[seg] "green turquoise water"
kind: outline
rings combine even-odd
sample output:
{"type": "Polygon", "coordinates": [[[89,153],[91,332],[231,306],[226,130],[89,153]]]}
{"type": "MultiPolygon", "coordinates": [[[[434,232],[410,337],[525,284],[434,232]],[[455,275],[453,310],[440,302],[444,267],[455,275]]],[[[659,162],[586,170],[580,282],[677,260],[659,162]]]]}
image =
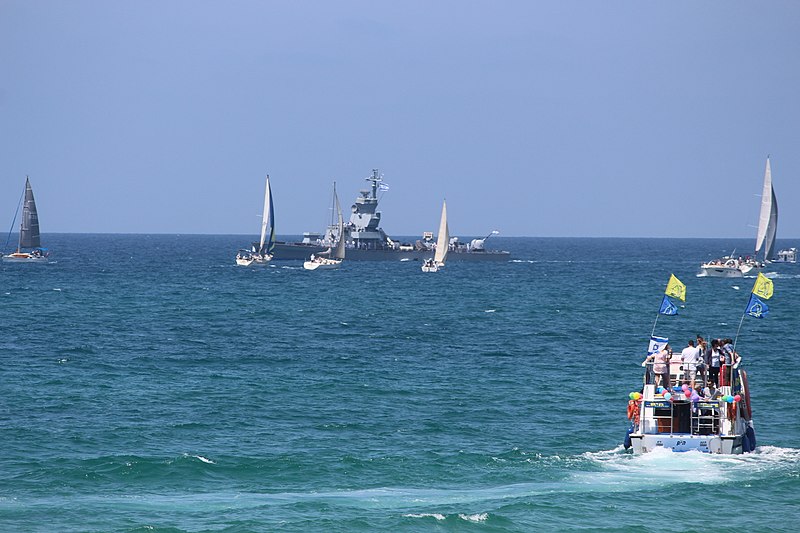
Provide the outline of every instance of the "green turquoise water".
{"type": "Polygon", "coordinates": [[[44,235],[54,261],[46,265],[3,265],[0,269],[0,531],[98,531],[537,531],[556,530],[633,531],[791,530],[800,520],[800,427],[796,408],[800,266],[778,265],[768,268],[776,286],[767,319],[745,319],[738,345],[750,377],[758,446],[756,453],[733,457],[663,453],[635,457],[622,452],[627,396],[641,384],[641,363],[669,273],[674,273],[687,284],[688,300],[677,317],[660,317],[656,331],[680,346],[693,335],[734,336],[753,281],[696,278],[698,263],[729,248],[750,249],[751,241],[644,239],[495,239],[495,245],[513,251],[514,261],[498,264],[450,264],[438,274],[422,274],[417,263],[345,263],[339,271],[305,272],[299,263],[276,263],[261,269],[235,267],[233,257],[249,236],[44,235]]]}

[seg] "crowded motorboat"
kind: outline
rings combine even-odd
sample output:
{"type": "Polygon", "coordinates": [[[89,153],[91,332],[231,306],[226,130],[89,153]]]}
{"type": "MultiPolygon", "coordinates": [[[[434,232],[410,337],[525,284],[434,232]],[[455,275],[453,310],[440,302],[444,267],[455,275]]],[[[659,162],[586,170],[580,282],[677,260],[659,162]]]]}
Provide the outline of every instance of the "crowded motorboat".
{"type": "Polygon", "coordinates": [[[623,446],[637,455],[663,448],[676,452],[694,451],[719,454],[739,454],[755,451],[756,443],[747,371],[742,367],[743,358],[735,347],[746,316],[761,319],[767,316],[770,307],[765,302],[773,296],[773,281],[759,272],[734,337],[707,340],[700,335],[693,336],[679,352],[673,350],[668,338],[655,335],[659,317],[679,315],[679,307],[674,300],[686,301],[686,286],[674,275],[670,275],[652,331],[647,355],[640,365],[645,369],[641,386],[629,393],[627,414],[630,424],[623,446]]]}
{"type": "Polygon", "coordinates": [[[754,451],[756,444],[747,374],[741,366],[743,357],[733,348],[733,339],[714,339],[709,342],[700,336],[690,340],[681,352],[673,352],[667,338],[654,337],[651,341],[651,352],[642,364],[645,369],[642,388],[629,394],[628,415],[631,425],[624,446],[637,454],[649,452],[661,448],[679,452],[695,450],[700,452],[722,454],[739,454],[754,451]]]}

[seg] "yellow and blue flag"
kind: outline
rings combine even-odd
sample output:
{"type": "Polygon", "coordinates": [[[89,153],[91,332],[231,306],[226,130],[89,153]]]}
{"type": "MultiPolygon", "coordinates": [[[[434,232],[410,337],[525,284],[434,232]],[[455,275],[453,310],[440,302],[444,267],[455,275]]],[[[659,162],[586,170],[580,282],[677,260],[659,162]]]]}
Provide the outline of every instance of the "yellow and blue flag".
{"type": "Polygon", "coordinates": [[[753,294],[764,299],[770,299],[773,295],[773,284],[772,280],[766,277],[763,273],[759,273],[752,290],[753,294]]]}
{"type": "Polygon", "coordinates": [[[750,297],[746,310],[746,314],[752,317],[757,318],[764,318],[769,312],[769,308],[766,303],[759,299],[754,292],[750,297]]]}
{"type": "Polygon", "coordinates": [[[663,298],[661,306],[658,314],[667,315],[678,315],[678,308],[671,300],[666,294],[663,298]]]}
{"type": "Polygon", "coordinates": [[[686,295],[686,287],[678,278],[671,274],[670,278],[665,291],[665,295],[675,298],[677,298],[682,301],[685,301],[686,295]]]}

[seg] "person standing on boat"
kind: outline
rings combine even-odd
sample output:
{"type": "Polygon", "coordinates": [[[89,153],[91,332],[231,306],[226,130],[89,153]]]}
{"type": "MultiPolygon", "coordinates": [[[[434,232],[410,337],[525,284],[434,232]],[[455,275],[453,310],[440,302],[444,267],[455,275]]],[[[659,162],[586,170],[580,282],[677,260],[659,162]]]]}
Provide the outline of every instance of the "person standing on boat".
{"type": "Polygon", "coordinates": [[[698,371],[702,377],[702,385],[705,386],[708,381],[708,370],[711,350],[708,344],[702,336],[698,334],[696,337],[697,339],[697,347],[699,350],[699,362],[697,366],[698,371]]]}
{"type": "Polygon", "coordinates": [[[722,340],[721,351],[724,364],[721,372],[720,385],[732,385],[732,371],[734,366],[736,366],[740,358],[733,348],[733,340],[729,338],[722,340]]]}
{"type": "Polygon", "coordinates": [[[721,367],[722,356],[720,350],[720,343],[719,339],[713,339],[711,342],[710,357],[707,363],[708,369],[708,381],[715,384],[719,383],[720,365],[721,367]]]}
{"type": "Polygon", "coordinates": [[[701,347],[695,347],[694,341],[690,339],[686,348],[682,349],[681,357],[684,367],[684,379],[689,382],[691,389],[695,388],[696,375],[697,371],[697,365],[700,360],[700,355],[701,347]]]}
{"type": "Polygon", "coordinates": [[[670,345],[665,343],[665,346],[659,351],[647,357],[644,363],[653,362],[653,372],[655,375],[655,385],[658,386],[660,385],[667,389],[670,388],[669,368],[670,350],[670,345]]]}

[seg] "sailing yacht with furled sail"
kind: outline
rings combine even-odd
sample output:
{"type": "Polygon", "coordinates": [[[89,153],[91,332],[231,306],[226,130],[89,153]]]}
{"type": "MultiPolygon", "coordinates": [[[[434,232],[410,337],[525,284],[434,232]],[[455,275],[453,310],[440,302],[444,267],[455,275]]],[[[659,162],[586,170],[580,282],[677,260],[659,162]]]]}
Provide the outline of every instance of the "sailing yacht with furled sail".
{"type": "Polygon", "coordinates": [[[330,269],[338,269],[345,257],[345,237],[343,217],[341,208],[336,191],[336,185],[334,181],[334,207],[338,217],[338,224],[337,222],[338,232],[335,250],[328,248],[328,250],[319,254],[312,254],[309,260],[305,261],[303,266],[305,270],[330,269]]]}
{"type": "Polygon", "coordinates": [[[717,277],[739,277],[757,275],[773,257],[778,218],[778,206],[772,182],[769,156],[767,159],[761,199],[759,219],[754,256],[745,258],[729,256],[702,264],[700,268],[700,276],[717,277]]]}
{"type": "MultiPolygon", "coordinates": [[[[27,176],[23,195],[22,208],[22,217],[20,227],[18,245],[16,252],[3,256],[2,258],[4,262],[15,262],[36,263],[47,262],[49,253],[47,250],[41,247],[38,214],[31,186],[27,176]]],[[[12,231],[16,218],[15,214],[15,219],[12,223],[12,231]]]]}
{"type": "Polygon", "coordinates": [[[421,268],[423,272],[437,272],[440,268],[444,267],[449,248],[449,229],[447,221],[446,200],[443,203],[438,236],[437,240],[435,253],[433,259],[426,259],[421,268]]]}
{"type": "Polygon", "coordinates": [[[274,210],[269,175],[267,175],[266,180],[264,207],[262,215],[262,222],[260,239],[259,243],[253,243],[250,249],[243,249],[238,252],[236,258],[237,265],[242,266],[262,266],[266,265],[272,260],[275,243],[274,210]],[[266,231],[269,226],[269,232],[266,231]]]}

